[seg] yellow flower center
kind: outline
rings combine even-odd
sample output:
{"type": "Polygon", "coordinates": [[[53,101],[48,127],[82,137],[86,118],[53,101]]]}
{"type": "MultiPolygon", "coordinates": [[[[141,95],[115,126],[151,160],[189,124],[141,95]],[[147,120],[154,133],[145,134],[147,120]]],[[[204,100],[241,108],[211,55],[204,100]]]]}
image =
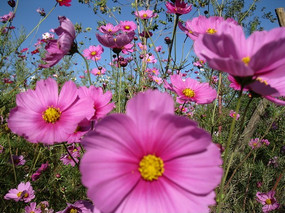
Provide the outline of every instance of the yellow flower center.
{"type": "Polygon", "coordinates": [[[17,195],[17,197],[21,197],[22,193],[23,192],[18,192],[17,195]]]}
{"type": "Polygon", "coordinates": [[[257,145],[256,141],[255,143],[254,141],[253,146],[256,147],[257,145]]]}
{"type": "Polygon", "coordinates": [[[93,56],[94,56],[98,53],[96,51],[92,51],[91,54],[93,56]]]}
{"type": "Polygon", "coordinates": [[[131,29],[130,28],[130,26],[127,25],[123,27],[126,29],[127,30],[131,29]]]}
{"type": "Polygon", "coordinates": [[[263,78],[257,77],[259,78],[255,79],[261,83],[265,83],[263,84],[268,85],[268,82],[267,81],[262,79],[263,78]]]}
{"type": "Polygon", "coordinates": [[[33,211],[29,212],[32,213],[36,213],[33,211]]]}
{"type": "Polygon", "coordinates": [[[77,213],[78,211],[77,210],[72,208],[69,212],[72,213],[77,213]]]}
{"type": "Polygon", "coordinates": [[[271,199],[266,199],[265,203],[268,205],[272,204],[271,199]]]}
{"type": "Polygon", "coordinates": [[[192,34],[193,34],[193,31],[192,30],[188,30],[189,33],[192,34]]]}
{"type": "Polygon", "coordinates": [[[27,198],[29,195],[30,194],[26,192],[24,195],[24,198],[27,198]]]}
{"type": "Polygon", "coordinates": [[[209,28],[206,32],[209,34],[215,34],[217,31],[215,29],[211,28],[209,28]]]}
{"type": "Polygon", "coordinates": [[[191,89],[187,88],[183,90],[182,93],[186,96],[190,98],[194,97],[195,96],[195,92],[191,89]]]}
{"type": "Polygon", "coordinates": [[[164,172],[164,165],[163,161],[160,157],[156,157],[155,155],[150,154],[143,157],[139,164],[139,169],[138,169],[143,179],[149,181],[157,180],[164,172]]]}
{"type": "Polygon", "coordinates": [[[147,14],[143,14],[143,17],[146,18],[147,16],[147,14]]]}
{"type": "Polygon", "coordinates": [[[61,113],[59,109],[60,108],[48,107],[49,108],[45,110],[42,116],[43,119],[48,123],[54,123],[60,119],[61,113]]]}
{"type": "Polygon", "coordinates": [[[246,66],[247,65],[248,65],[250,61],[250,57],[246,56],[248,57],[243,57],[242,60],[246,66]]]}

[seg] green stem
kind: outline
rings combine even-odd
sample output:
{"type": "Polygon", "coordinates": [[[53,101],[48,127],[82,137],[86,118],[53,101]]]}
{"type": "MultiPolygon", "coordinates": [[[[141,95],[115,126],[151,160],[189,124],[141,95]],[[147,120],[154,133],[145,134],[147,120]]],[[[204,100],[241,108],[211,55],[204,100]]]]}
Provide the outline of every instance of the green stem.
{"type": "Polygon", "coordinates": [[[13,170],[15,184],[17,184],[17,177],[16,173],[15,166],[12,153],[10,141],[9,135],[7,138],[9,146],[10,159],[11,159],[13,170]]]}
{"type": "MultiPolygon", "coordinates": [[[[171,54],[174,41],[175,35],[176,35],[176,31],[179,19],[179,15],[177,13],[175,16],[175,20],[174,27],[173,29],[171,42],[169,46],[169,51],[168,55],[167,64],[165,69],[165,73],[163,74],[166,74],[169,67],[170,62],[171,58],[171,54]]],[[[172,69],[172,73],[173,75],[173,71],[172,69]]]]}
{"type": "Polygon", "coordinates": [[[82,57],[84,61],[86,66],[88,79],[90,86],[92,85],[91,79],[89,66],[88,62],[84,56],[78,51],[76,52],[82,57]]]}
{"type": "Polygon", "coordinates": [[[212,125],[211,131],[211,135],[213,135],[214,124],[215,118],[215,113],[217,105],[217,103],[219,95],[221,85],[222,75],[220,71],[219,74],[219,81],[218,85],[217,96],[214,103],[214,109],[213,109],[211,121],[212,125]]]}
{"type": "MultiPolygon", "coordinates": [[[[235,126],[236,120],[236,119],[237,118],[233,117],[227,142],[226,143],[224,155],[223,170],[225,171],[223,176],[222,179],[220,187],[220,191],[217,197],[218,197],[219,201],[217,208],[217,212],[221,212],[221,206],[223,197],[224,189],[225,182],[228,174],[229,169],[228,169],[230,166],[227,161],[228,161],[228,158],[230,146],[230,142],[231,142],[235,126]]],[[[238,113],[241,105],[241,100],[243,88],[241,88],[241,90],[239,94],[238,101],[236,107],[235,112],[238,113]]]]}
{"type": "MultiPolygon", "coordinates": [[[[30,170],[29,173],[28,178],[29,176],[29,181],[31,179],[31,175],[33,170],[34,169],[37,162],[41,153],[41,151],[42,147],[41,146],[36,157],[34,161],[33,165],[30,170]]],[[[39,143],[38,145],[37,143],[37,149],[38,147],[39,143]]]]}

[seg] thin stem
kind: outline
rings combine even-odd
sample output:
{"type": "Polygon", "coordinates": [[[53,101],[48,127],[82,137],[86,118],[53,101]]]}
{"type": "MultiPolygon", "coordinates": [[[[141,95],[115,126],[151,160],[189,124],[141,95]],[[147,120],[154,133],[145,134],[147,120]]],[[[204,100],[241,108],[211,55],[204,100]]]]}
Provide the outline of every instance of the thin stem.
{"type": "Polygon", "coordinates": [[[170,62],[171,58],[171,54],[174,41],[175,35],[176,35],[176,31],[179,19],[179,15],[177,13],[175,16],[175,20],[174,27],[173,29],[171,42],[169,46],[169,51],[168,55],[167,64],[165,70],[165,74],[166,74],[169,67],[170,62]]]}
{"type": "Polygon", "coordinates": [[[17,184],[17,177],[16,173],[15,166],[12,153],[10,141],[9,135],[7,138],[9,146],[10,159],[11,159],[13,170],[15,184],[17,184]]]}
{"type": "MultiPolygon", "coordinates": [[[[224,158],[223,167],[223,169],[225,172],[223,176],[222,181],[220,187],[220,191],[218,196],[219,200],[218,206],[217,208],[217,212],[221,212],[222,196],[224,191],[224,187],[225,183],[228,173],[229,170],[228,169],[230,166],[227,161],[228,160],[228,156],[230,147],[230,143],[232,139],[234,128],[235,128],[236,118],[233,117],[227,142],[226,142],[224,158]]],[[[237,113],[238,113],[240,108],[241,102],[241,100],[243,88],[241,88],[241,90],[239,94],[237,105],[235,111],[237,113]]]]}
{"type": "Polygon", "coordinates": [[[285,172],[285,169],[278,177],[275,183],[273,189],[272,187],[272,191],[276,191],[276,189],[285,172]]]}
{"type": "MultiPolygon", "coordinates": [[[[33,165],[30,170],[29,173],[28,177],[30,178],[28,179],[31,179],[31,175],[33,170],[34,169],[37,162],[41,153],[42,146],[41,148],[40,146],[40,148],[37,155],[35,160],[34,161],[33,165]]],[[[35,149],[37,149],[39,144],[37,144],[37,148],[35,149]]]]}
{"type": "Polygon", "coordinates": [[[219,95],[221,85],[222,75],[220,71],[219,73],[219,81],[218,85],[217,96],[214,103],[214,109],[213,109],[211,121],[212,125],[211,135],[213,135],[214,124],[215,118],[215,113],[217,105],[217,103],[219,95]]]}
{"type": "Polygon", "coordinates": [[[92,85],[91,79],[89,66],[88,62],[84,56],[78,51],[76,52],[82,57],[84,61],[86,66],[88,79],[90,86],[92,85]]]}
{"type": "Polygon", "coordinates": [[[74,162],[79,169],[79,164],[78,163],[71,154],[68,149],[65,143],[62,143],[64,146],[67,152],[70,157],[74,162]]]}

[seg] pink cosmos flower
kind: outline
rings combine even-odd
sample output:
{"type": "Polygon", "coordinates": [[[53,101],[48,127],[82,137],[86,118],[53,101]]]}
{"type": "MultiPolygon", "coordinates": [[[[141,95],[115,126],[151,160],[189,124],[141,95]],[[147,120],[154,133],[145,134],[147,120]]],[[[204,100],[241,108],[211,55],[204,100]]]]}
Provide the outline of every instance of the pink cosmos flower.
{"type": "Polygon", "coordinates": [[[70,0],[56,0],[59,4],[61,6],[67,6],[67,7],[71,6],[70,2],[72,1],[70,0]]]}
{"type": "Polygon", "coordinates": [[[156,76],[152,76],[152,80],[158,84],[159,85],[163,82],[162,78],[156,76]]]}
{"type": "Polygon", "coordinates": [[[146,54],[143,60],[143,61],[147,63],[151,63],[155,64],[157,61],[155,58],[155,56],[151,54],[150,56],[150,54],[146,54]]]}
{"type": "Polygon", "coordinates": [[[140,41],[138,44],[137,42],[138,47],[142,50],[147,50],[147,46],[142,44],[140,41]]]}
{"type": "Polygon", "coordinates": [[[95,68],[91,70],[91,73],[96,76],[99,75],[97,76],[104,75],[106,71],[106,69],[102,67],[102,69],[95,68]]]}
{"type": "Polygon", "coordinates": [[[199,60],[195,62],[194,61],[193,65],[199,67],[197,68],[202,68],[204,66],[205,62],[206,61],[200,60],[199,60]]]}
{"type": "Polygon", "coordinates": [[[181,104],[182,104],[189,101],[194,102],[198,104],[207,104],[213,102],[217,95],[216,90],[211,87],[208,83],[200,83],[199,81],[190,78],[182,79],[181,75],[174,75],[170,76],[171,81],[173,90],[178,96],[176,101],[181,104]]]}
{"type": "Polygon", "coordinates": [[[156,68],[148,68],[144,71],[152,75],[159,75],[159,70],[156,68]]]}
{"type": "Polygon", "coordinates": [[[223,17],[215,16],[211,16],[208,18],[204,16],[200,16],[195,18],[191,20],[187,20],[185,23],[185,27],[180,21],[178,24],[179,28],[188,35],[191,39],[195,41],[198,37],[199,35],[208,34],[212,35],[210,34],[222,33],[222,29],[221,28],[218,32],[218,26],[222,24],[224,22],[235,25],[239,24],[236,21],[231,18],[226,19],[226,21],[223,17]]]}
{"type": "Polygon", "coordinates": [[[80,152],[80,147],[75,146],[75,144],[68,146],[68,150],[69,154],[68,153],[66,154],[62,154],[60,159],[64,165],[71,165],[73,168],[75,165],[75,162],[77,163],[79,162],[80,153],[79,150],[80,152]],[[74,163],[74,159],[75,161],[74,163]]]}
{"type": "Polygon", "coordinates": [[[18,185],[17,189],[10,189],[8,193],[4,196],[4,199],[9,200],[13,199],[14,200],[17,202],[19,201],[23,201],[27,203],[31,201],[31,200],[35,198],[33,187],[31,186],[30,182],[25,182],[27,183],[22,182],[18,185]]]}
{"type": "Polygon", "coordinates": [[[60,27],[54,29],[54,31],[59,37],[58,41],[54,39],[49,39],[46,44],[45,48],[47,52],[45,56],[46,57],[42,59],[47,63],[45,65],[41,64],[40,67],[45,68],[51,67],[58,63],[63,57],[71,52],[72,47],[74,43],[75,35],[75,30],[74,26],[70,20],[64,16],[59,16],[58,18],[60,22],[60,27]]]}
{"type": "Polygon", "coordinates": [[[114,26],[113,24],[109,23],[107,23],[104,27],[104,25],[99,27],[99,31],[105,34],[112,34],[110,35],[116,34],[120,29],[121,31],[121,26],[119,25],[114,26]]]}
{"type": "MultiPolygon", "coordinates": [[[[232,75],[228,75],[228,80],[232,83],[230,83],[229,87],[234,88],[232,89],[236,90],[240,91],[241,90],[241,86],[235,79],[232,75]]],[[[243,91],[247,91],[249,90],[245,87],[244,89],[243,87],[243,91]]]]}
{"type": "Polygon", "coordinates": [[[252,34],[246,39],[245,35],[241,26],[224,22],[217,26],[216,33],[214,34],[205,34],[198,37],[194,44],[194,50],[199,58],[206,59],[210,67],[214,69],[226,72],[236,77],[240,77],[239,83],[245,85],[251,83],[251,80],[255,80],[259,77],[266,77],[272,80],[284,76],[285,62],[285,28],[276,28],[270,31],[257,31],[252,34]]]}
{"type": "MultiPolygon", "coordinates": [[[[18,156],[16,155],[12,155],[14,165],[17,166],[24,165],[26,162],[26,160],[25,160],[23,155],[18,156]]],[[[11,158],[10,161],[12,164],[11,158]]]]}
{"type": "MultiPolygon", "coordinates": [[[[94,206],[93,205],[91,202],[83,200],[78,200],[80,201],[77,201],[73,204],[67,203],[67,207],[63,210],[61,211],[56,212],[58,213],[74,213],[72,212],[77,213],[93,213],[94,206]]],[[[94,213],[96,213],[95,210],[94,213]]]]}
{"type": "Polygon", "coordinates": [[[36,205],[36,202],[31,202],[30,205],[25,207],[25,213],[41,213],[42,212],[41,209],[36,207],[37,203],[36,205]]]}
{"type": "Polygon", "coordinates": [[[92,85],[88,88],[84,86],[79,88],[79,96],[80,98],[84,98],[88,97],[92,100],[91,103],[93,106],[95,110],[95,112],[93,115],[92,120],[97,119],[103,118],[106,115],[114,108],[115,104],[110,102],[112,98],[112,93],[109,91],[105,91],[107,92],[103,93],[103,89],[101,87],[97,88],[92,85]]]}
{"type": "Polygon", "coordinates": [[[266,213],[274,210],[279,208],[280,205],[278,204],[276,199],[275,196],[275,191],[270,191],[266,193],[257,192],[256,194],[256,198],[257,202],[261,203],[263,205],[262,210],[262,211],[266,213]]]}
{"type": "Polygon", "coordinates": [[[70,143],[80,142],[81,140],[84,136],[91,128],[91,121],[90,121],[85,118],[86,119],[84,119],[80,122],[79,122],[77,127],[75,131],[71,134],[69,136],[67,139],[67,142],[70,143]]]}
{"type": "Polygon", "coordinates": [[[0,17],[2,23],[3,22],[4,23],[8,21],[12,21],[14,19],[15,15],[15,13],[13,12],[9,12],[9,13],[0,17]]]}
{"type": "Polygon", "coordinates": [[[240,115],[241,114],[236,113],[234,110],[230,110],[229,116],[236,119],[237,121],[239,119],[240,115]]]}
{"type": "MultiPolygon", "coordinates": [[[[42,38],[45,40],[52,39],[54,38],[54,34],[47,32],[42,34],[42,38]]],[[[42,41],[39,41],[39,42],[34,45],[37,46],[42,43],[40,42],[42,41]]]]}
{"type": "Polygon", "coordinates": [[[180,15],[189,13],[192,9],[192,5],[189,5],[188,7],[187,3],[184,2],[184,0],[175,0],[175,3],[174,4],[169,2],[166,3],[166,6],[168,10],[167,13],[173,14],[177,14],[180,15]]]}
{"type": "Polygon", "coordinates": [[[270,144],[270,143],[267,139],[263,139],[260,141],[262,145],[269,146],[270,144]]]}
{"type": "Polygon", "coordinates": [[[120,52],[124,47],[124,46],[128,44],[133,40],[135,33],[136,32],[132,31],[130,32],[126,32],[128,33],[123,32],[116,35],[103,34],[105,35],[96,34],[96,36],[98,40],[103,46],[111,48],[115,51],[120,52]]]}
{"type": "Polygon", "coordinates": [[[120,21],[120,26],[122,31],[127,32],[135,31],[137,27],[137,25],[132,21],[120,21]]]}
{"type": "Polygon", "coordinates": [[[69,81],[64,84],[61,90],[60,94],[58,94],[58,85],[54,79],[48,78],[49,79],[37,81],[35,90],[30,89],[25,92],[18,94],[16,98],[17,107],[11,110],[8,122],[8,127],[15,133],[26,138],[30,142],[35,143],[40,142],[51,145],[57,142],[61,142],[66,141],[69,135],[75,131],[79,122],[86,117],[89,120],[94,114],[93,104],[87,99],[82,99],[78,100],[77,93],[77,88],[74,82],[69,81]]]}
{"type": "Polygon", "coordinates": [[[124,54],[126,54],[134,52],[134,47],[133,49],[134,45],[133,43],[130,43],[128,44],[124,46],[123,45],[122,52],[124,54]]]}
{"type": "Polygon", "coordinates": [[[101,59],[101,55],[104,51],[104,50],[101,45],[96,45],[98,46],[89,46],[89,48],[84,50],[83,49],[83,54],[86,59],[91,60],[97,61],[101,59]]]}
{"type": "Polygon", "coordinates": [[[259,138],[254,138],[256,139],[251,139],[249,143],[248,144],[252,149],[256,149],[260,148],[262,144],[260,142],[259,138]]]}
{"type": "Polygon", "coordinates": [[[126,114],[112,114],[102,119],[90,133],[84,138],[83,143],[86,151],[81,161],[80,168],[82,176],[82,183],[88,188],[87,195],[101,212],[137,212],[141,213],[152,212],[209,212],[208,206],[215,204],[215,195],[214,190],[220,182],[222,176],[221,159],[219,149],[212,143],[210,135],[198,127],[196,123],[186,118],[174,115],[174,103],[172,97],[166,93],[148,90],[144,93],[140,93],[128,102],[126,108],[126,114]]]}
{"type": "Polygon", "coordinates": [[[142,19],[148,19],[156,16],[156,13],[152,12],[154,11],[148,10],[141,10],[139,11],[135,11],[135,13],[134,13],[136,17],[138,17],[142,19]]]}

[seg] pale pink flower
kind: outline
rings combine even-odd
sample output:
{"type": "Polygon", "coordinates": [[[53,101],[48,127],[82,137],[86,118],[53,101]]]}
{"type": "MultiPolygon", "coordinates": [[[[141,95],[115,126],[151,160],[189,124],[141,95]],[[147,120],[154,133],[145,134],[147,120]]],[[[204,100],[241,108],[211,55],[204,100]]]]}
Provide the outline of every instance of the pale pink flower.
{"type": "Polygon", "coordinates": [[[40,67],[44,68],[48,68],[53,66],[59,62],[63,57],[71,52],[72,47],[74,43],[75,35],[75,30],[74,26],[70,20],[64,16],[59,16],[58,19],[60,22],[60,27],[54,29],[54,32],[59,36],[59,40],[52,39],[48,39],[45,48],[47,52],[45,56],[46,57],[42,59],[47,63],[45,65],[41,64],[40,67]]]}
{"type": "Polygon", "coordinates": [[[90,98],[91,102],[92,105],[93,103],[93,109],[94,107],[95,111],[91,119],[98,119],[102,118],[106,115],[114,108],[115,104],[110,102],[112,98],[112,94],[111,91],[107,91],[104,93],[103,94],[103,89],[100,87],[94,87],[93,85],[88,88],[84,86],[79,88],[79,97],[82,98],[86,98],[86,97],[90,98]]]}
{"type": "Polygon", "coordinates": [[[140,41],[138,44],[137,42],[138,47],[142,50],[147,50],[147,46],[142,44],[140,41]]]}
{"type": "Polygon", "coordinates": [[[260,148],[262,144],[260,142],[259,138],[254,138],[256,139],[251,139],[249,143],[248,144],[252,149],[256,149],[260,148]]]}
{"type": "Polygon", "coordinates": [[[159,75],[159,70],[156,68],[148,68],[144,71],[152,75],[157,75],[155,76],[159,75]]]}
{"type": "Polygon", "coordinates": [[[215,205],[215,194],[214,190],[220,182],[222,176],[221,159],[219,149],[212,143],[210,135],[205,131],[197,127],[197,123],[186,118],[174,114],[174,103],[172,97],[168,94],[149,90],[137,95],[128,102],[126,108],[126,114],[113,114],[103,118],[87,136],[82,141],[86,151],[81,160],[80,169],[82,176],[82,183],[88,188],[87,195],[101,212],[138,212],[142,213],[151,212],[209,212],[209,205],[215,205]]]}
{"type": "Polygon", "coordinates": [[[240,115],[241,114],[236,113],[234,110],[230,110],[229,116],[236,119],[237,121],[239,119],[240,115]]]}
{"type": "Polygon", "coordinates": [[[262,210],[265,213],[272,211],[279,208],[279,206],[280,206],[275,197],[275,191],[270,191],[266,193],[257,192],[256,194],[256,198],[257,202],[261,203],[263,205],[262,210]]]}
{"type": "Polygon", "coordinates": [[[104,50],[101,45],[94,46],[92,45],[87,49],[83,50],[83,54],[86,59],[91,60],[97,61],[101,59],[101,55],[104,51],[104,50]]]}
{"type": "Polygon", "coordinates": [[[9,12],[9,13],[0,17],[2,23],[3,22],[4,23],[8,21],[12,21],[14,19],[15,15],[15,13],[13,12],[9,12]]]}
{"type": "Polygon", "coordinates": [[[37,206],[36,202],[31,202],[30,205],[25,207],[25,213],[41,213],[42,212],[41,209],[36,207],[37,206]]]}
{"type": "Polygon", "coordinates": [[[136,30],[137,26],[133,21],[120,21],[120,26],[122,31],[127,32],[134,31],[136,30]]]}
{"type": "Polygon", "coordinates": [[[105,26],[101,26],[99,27],[99,31],[105,34],[110,34],[112,35],[116,33],[120,30],[121,30],[121,26],[119,25],[114,26],[113,24],[109,23],[108,22],[105,26]]]}
{"type": "Polygon", "coordinates": [[[35,11],[38,12],[41,16],[45,16],[46,14],[44,8],[39,8],[35,11]]]}
{"type": "Polygon", "coordinates": [[[152,80],[158,84],[159,85],[163,82],[162,78],[156,76],[152,76],[152,80]]]}
{"type": "Polygon", "coordinates": [[[278,163],[278,158],[279,157],[275,156],[274,157],[270,159],[267,165],[268,166],[273,165],[274,168],[277,168],[279,164],[278,163]]]}
{"type": "Polygon", "coordinates": [[[186,102],[194,102],[198,104],[208,104],[212,102],[213,102],[217,95],[216,90],[211,87],[208,83],[201,83],[198,81],[194,79],[188,78],[184,79],[183,80],[181,75],[174,75],[170,76],[171,81],[173,90],[178,96],[176,101],[181,104],[185,103],[186,102]]]}
{"type": "Polygon", "coordinates": [[[123,45],[122,52],[124,54],[126,54],[134,52],[134,47],[133,49],[134,45],[133,43],[130,43],[128,44],[124,46],[123,45]]]}
{"type": "Polygon", "coordinates": [[[139,11],[135,11],[135,13],[134,13],[136,17],[138,17],[142,19],[148,19],[156,16],[156,13],[152,12],[154,11],[148,10],[141,10],[139,11]]]}
{"type": "Polygon", "coordinates": [[[147,63],[151,63],[155,64],[157,61],[155,58],[155,56],[151,54],[150,56],[150,54],[146,54],[144,58],[143,57],[143,61],[147,63]]]}
{"type": "Polygon", "coordinates": [[[197,68],[202,68],[204,66],[205,62],[204,60],[199,60],[195,62],[194,61],[193,65],[199,67],[197,68]]]}
{"type": "Polygon", "coordinates": [[[93,104],[87,99],[82,99],[78,100],[77,92],[77,88],[74,82],[69,81],[64,84],[59,95],[57,82],[53,79],[49,78],[45,80],[41,80],[37,82],[35,90],[30,89],[17,95],[16,100],[17,106],[11,110],[8,122],[8,127],[15,133],[26,138],[30,142],[35,143],[40,142],[51,145],[57,142],[61,142],[66,141],[69,135],[75,131],[79,122],[86,117],[89,120],[94,114],[93,104]]]}
{"type": "MultiPolygon", "coordinates": [[[[24,165],[26,162],[26,160],[25,160],[23,155],[17,156],[19,155],[12,155],[14,165],[17,166],[24,165]]],[[[10,161],[12,164],[11,158],[10,161]]]]}
{"type": "Polygon", "coordinates": [[[156,53],[157,52],[161,52],[162,48],[162,46],[158,46],[156,47],[155,48],[156,53]]]}
{"type": "Polygon", "coordinates": [[[168,3],[166,3],[167,13],[174,14],[176,14],[180,15],[189,13],[192,9],[192,5],[189,5],[188,7],[187,3],[184,2],[184,0],[175,0],[175,3],[166,2],[168,3]]]}
{"type": "Polygon", "coordinates": [[[25,182],[27,183],[22,182],[18,185],[17,189],[10,189],[8,193],[4,196],[4,199],[9,200],[13,199],[14,200],[17,202],[19,201],[23,201],[27,203],[31,201],[31,200],[35,198],[33,187],[31,186],[30,182],[25,182]]]}
{"type": "Polygon", "coordinates": [[[93,75],[97,76],[104,75],[106,71],[106,69],[102,67],[101,69],[97,68],[95,68],[90,71],[93,75]]]}

